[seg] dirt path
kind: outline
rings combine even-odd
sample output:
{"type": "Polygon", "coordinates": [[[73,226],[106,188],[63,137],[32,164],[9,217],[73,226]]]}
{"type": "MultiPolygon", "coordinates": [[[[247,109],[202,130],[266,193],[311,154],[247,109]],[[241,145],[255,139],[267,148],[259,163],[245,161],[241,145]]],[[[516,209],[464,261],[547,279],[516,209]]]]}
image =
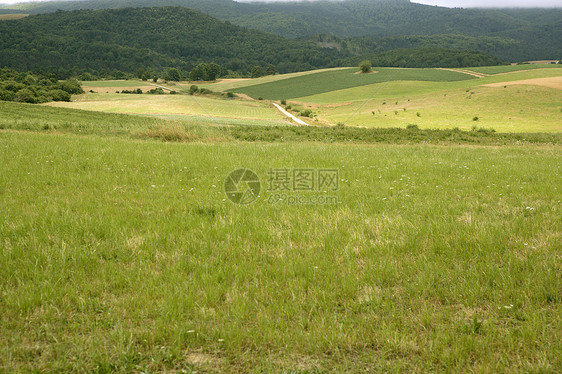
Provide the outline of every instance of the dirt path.
{"type": "Polygon", "coordinates": [[[490,75],[467,70],[463,69],[461,69],[455,68],[457,69],[449,68],[437,68],[440,70],[456,72],[465,74],[473,76],[479,78],[490,76],[490,75]]]}
{"type": "Polygon", "coordinates": [[[311,125],[298,118],[292,114],[287,111],[281,106],[279,104],[273,103],[274,106],[282,113],[300,125],[309,126],[311,125]]]}
{"type": "Polygon", "coordinates": [[[149,84],[153,86],[154,86],[167,90],[171,92],[177,92],[177,90],[173,89],[160,85],[152,83],[147,83],[149,84]]]}

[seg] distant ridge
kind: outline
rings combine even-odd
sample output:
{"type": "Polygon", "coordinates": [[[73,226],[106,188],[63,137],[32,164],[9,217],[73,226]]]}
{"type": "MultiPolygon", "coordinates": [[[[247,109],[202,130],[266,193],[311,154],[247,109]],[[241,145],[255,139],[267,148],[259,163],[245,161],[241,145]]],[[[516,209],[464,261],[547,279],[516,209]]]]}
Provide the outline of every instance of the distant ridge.
{"type": "MultiPolygon", "coordinates": [[[[558,59],[562,56],[562,9],[453,9],[412,3],[407,0],[360,0],[269,3],[240,3],[230,0],[86,0],[31,3],[20,3],[15,11],[33,14],[53,12],[59,10],[120,8],[127,7],[180,6],[191,8],[237,25],[271,33],[288,38],[308,38],[320,34],[336,36],[341,38],[358,37],[373,38],[407,36],[438,36],[478,38],[487,37],[486,42],[478,46],[478,50],[492,54],[511,61],[558,59]]],[[[451,46],[438,42],[429,46],[451,48],[451,46]]],[[[411,45],[415,48],[428,45],[411,45]]],[[[369,53],[375,50],[366,50],[362,53],[369,53]]]]}

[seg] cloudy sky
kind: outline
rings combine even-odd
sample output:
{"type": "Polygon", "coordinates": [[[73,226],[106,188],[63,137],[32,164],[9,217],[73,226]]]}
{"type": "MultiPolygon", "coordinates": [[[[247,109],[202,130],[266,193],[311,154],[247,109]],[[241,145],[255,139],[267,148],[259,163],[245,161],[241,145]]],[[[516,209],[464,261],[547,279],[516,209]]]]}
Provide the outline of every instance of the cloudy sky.
{"type": "MultiPolygon", "coordinates": [[[[450,7],[562,7],[562,0],[411,0],[413,2],[431,5],[436,5],[450,7]]],[[[33,1],[31,0],[0,0],[0,3],[10,4],[27,1],[33,1]]],[[[286,0],[268,0],[271,1],[288,1],[286,0]]],[[[32,0],[35,1],[49,1],[47,0],[32,0]]],[[[242,1],[252,1],[250,0],[239,0],[242,1]]]]}
{"type": "Polygon", "coordinates": [[[562,0],[531,0],[533,1],[525,0],[474,0],[412,0],[412,2],[431,5],[436,5],[448,7],[562,7],[562,0]]]}

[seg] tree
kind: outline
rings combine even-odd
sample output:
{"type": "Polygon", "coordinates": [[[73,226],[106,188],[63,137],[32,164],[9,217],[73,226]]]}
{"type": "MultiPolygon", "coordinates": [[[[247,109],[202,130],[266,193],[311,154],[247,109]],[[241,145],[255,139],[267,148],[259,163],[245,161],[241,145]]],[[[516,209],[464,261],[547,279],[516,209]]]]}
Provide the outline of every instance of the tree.
{"type": "Polygon", "coordinates": [[[251,76],[253,78],[258,78],[262,76],[262,71],[260,66],[256,66],[252,69],[251,76]]]}
{"type": "Polygon", "coordinates": [[[270,64],[266,67],[265,75],[274,75],[278,72],[277,71],[274,65],[270,64]]]}
{"type": "Polygon", "coordinates": [[[360,63],[359,67],[362,73],[368,73],[372,72],[372,68],[371,61],[367,60],[365,60],[360,63]]]}
{"type": "Polygon", "coordinates": [[[210,63],[207,67],[205,76],[205,80],[212,81],[216,80],[220,75],[221,73],[221,68],[218,64],[214,63],[210,63]]]}
{"type": "Polygon", "coordinates": [[[181,72],[176,68],[171,68],[166,71],[166,77],[165,79],[169,81],[180,81],[182,77],[181,76],[181,72]]]}
{"type": "Polygon", "coordinates": [[[190,81],[194,81],[205,80],[207,69],[207,65],[203,63],[200,63],[191,71],[189,75],[189,79],[190,81]]]}

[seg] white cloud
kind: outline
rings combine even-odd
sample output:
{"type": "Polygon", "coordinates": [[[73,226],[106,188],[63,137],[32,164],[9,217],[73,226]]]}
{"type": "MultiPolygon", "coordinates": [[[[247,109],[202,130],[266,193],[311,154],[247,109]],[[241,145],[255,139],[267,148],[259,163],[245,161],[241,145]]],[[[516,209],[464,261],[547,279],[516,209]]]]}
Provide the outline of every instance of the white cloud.
{"type": "Polygon", "coordinates": [[[562,7],[562,0],[496,0],[492,1],[488,0],[415,0],[411,2],[430,5],[436,5],[448,7],[492,7],[496,8],[521,7],[525,7],[529,8],[534,7],[562,7]]]}

